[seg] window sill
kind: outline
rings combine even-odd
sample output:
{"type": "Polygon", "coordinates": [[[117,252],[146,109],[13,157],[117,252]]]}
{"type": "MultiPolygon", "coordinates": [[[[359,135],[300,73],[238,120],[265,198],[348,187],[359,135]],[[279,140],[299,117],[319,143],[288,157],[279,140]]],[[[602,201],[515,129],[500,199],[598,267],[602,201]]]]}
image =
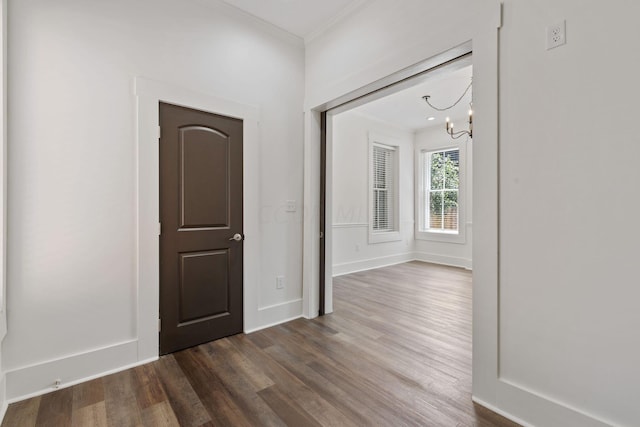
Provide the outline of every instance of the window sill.
{"type": "Polygon", "coordinates": [[[416,231],[416,240],[420,240],[438,242],[447,243],[462,244],[466,244],[466,238],[463,232],[456,233],[435,231],[416,231]]]}

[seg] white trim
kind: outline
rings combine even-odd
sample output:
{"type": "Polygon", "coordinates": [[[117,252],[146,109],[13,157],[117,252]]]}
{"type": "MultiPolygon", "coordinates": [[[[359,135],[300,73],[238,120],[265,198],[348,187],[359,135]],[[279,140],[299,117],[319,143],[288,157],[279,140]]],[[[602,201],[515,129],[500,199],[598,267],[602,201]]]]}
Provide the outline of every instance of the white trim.
{"type": "Polygon", "coordinates": [[[295,320],[305,317],[304,316],[300,314],[298,315],[292,316],[292,317],[270,323],[257,328],[245,331],[245,334],[249,334],[262,330],[282,324],[295,320]]]}
{"type": "Polygon", "coordinates": [[[3,373],[0,379],[0,424],[1,424],[7,411],[9,402],[7,401],[6,390],[6,375],[3,373]]]}
{"type": "Polygon", "coordinates": [[[337,224],[336,223],[332,224],[333,229],[342,228],[367,228],[369,224],[367,223],[339,223],[337,224]]]}
{"type": "Polygon", "coordinates": [[[6,372],[7,398],[10,403],[46,393],[55,390],[53,383],[54,379],[60,379],[62,388],[119,371],[157,359],[158,356],[142,360],[137,359],[137,340],[130,340],[108,346],[66,356],[51,360],[22,367],[6,372]]]}
{"type": "Polygon", "coordinates": [[[205,6],[216,10],[216,12],[222,12],[246,24],[251,27],[258,28],[276,37],[281,41],[303,48],[304,46],[304,40],[303,38],[267,21],[260,18],[244,10],[222,0],[194,0],[205,6]]]}
{"type": "Polygon", "coordinates": [[[296,299],[280,303],[274,304],[267,306],[261,306],[258,311],[266,311],[274,309],[280,307],[293,304],[297,304],[301,302],[302,301],[301,297],[296,299]]]}
{"type": "MultiPolygon", "coordinates": [[[[304,153],[304,188],[303,195],[305,210],[303,225],[303,275],[302,279],[303,287],[302,291],[303,299],[303,316],[307,318],[314,318],[318,316],[319,310],[319,230],[320,223],[318,214],[319,210],[319,183],[320,167],[318,159],[320,158],[320,143],[321,115],[320,110],[308,110],[304,115],[305,142],[304,153]]],[[[327,128],[327,154],[331,146],[331,131],[327,128]]],[[[332,242],[331,236],[327,233],[324,241],[329,249],[332,242]]],[[[331,198],[327,197],[328,206],[326,206],[326,212],[332,212],[331,198]]],[[[327,156],[327,170],[331,167],[331,157],[327,156]]],[[[327,113],[327,127],[331,129],[331,121],[327,113]]],[[[332,222],[331,215],[326,215],[328,225],[332,222]]],[[[325,263],[330,267],[330,260],[325,263]]],[[[327,174],[328,179],[331,174],[327,174]]],[[[327,232],[331,228],[327,227],[327,232]]],[[[326,275],[330,279],[330,274],[326,275]]]]}
{"type": "Polygon", "coordinates": [[[422,252],[405,252],[407,253],[396,254],[380,257],[361,260],[333,265],[333,277],[336,277],[353,273],[364,271],[415,261],[431,264],[443,265],[471,270],[471,260],[463,258],[450,257],[422,252]]]}
{"type": "MultiPolygon", "coordinates": [[[[7,334],[7,322],[6,309],[7,305],[6,296],[6,280],[7,264],[6,260],[7,248],[6,229],[7,231],[7,120],[7,0],[2,0],[0,7],[0,93],[0,343],[7,334]]],[[[0,364],[0,371],[3,369],[0,364]]]]}
{"type": "Polygon", "coordinates": [[[414,254],[414,259],[420,261],[430,263],[450,266],[463,268],[468,270],[472,270],[472,260],[467,258],[448,256],[438,254],[416,251],[414,254]]]}
{"type": "Polygon", "coordinates": [[[302,300],[301,298],[261,308],[259,310],[263,320],[262,324],[258,327],[252,329],[244,330],[247,334],[291,321],[305,316],[301,315],[302,309],[302,300]]]}
{"type": "Polygon", "coordinates": [[[490,410],[516,423],[521,425],[523,427],[536,427],[530,424],[519,418],[488,403],[481,400],[472,395],[472,401],[485,408],[490,410]]]}
{"type": "Polygon", "coordinates": [[[446,68],[441,66],[454,59],[470,53],[471,39],[464,40],[464,36],[460,37],[458,29],[456,29],[457,35],[454,47],[443,51],[434,52],[428,41],[423,42],[420,49],[410,54],[415,60],[405,58],[404,52],[396,50],[391,52],[393,56],[384,58],[379,62],[371,63],[357,73],[351,73],[343,80],[335,82],[327,87],[313,88],[307,85],[307,92],[304,105],[305,112],[316,112],[319,116],[321,111],[329,110],[333,114],[350,110],[364,104],[415,85],[415,82],[410,82],[410,78],[417,78],[416,82],[423,82],[424,72],[439,72],[446,68]],[[363,81],[363,76],[377,76],[377,79],[367,79],[363,81]],[[381,74],[379,70],[390,70],[390,74],[381,74]],[[394,57],[398,53],[402,58],[394,57]],[[428,51],[432,52],[430,57],[428,51]]]}
{"type": "MultiPolygon", "coordinates": [[[[325,283],[325,296],[324,313],[329,314],[333,312],[333,286],[332,273],[333,255],[332,246],[334,229],[331,225],[333,221],[333,199],[332,194],[329,189],[333,188],[333,180],[334,176],[333,167],[333,154],[334,150],[333,145],[333,122],[331,113],[326,113],[326,153],[325,172],[326,184],[324,237],[325,255],[324,281],[325,283]]],[[[318,303],[315,315],[319,314],[319,291],[316,292],[318,303]]],[[[312,261],[319,264],[319,259],[317,258],[312,261]]],[[[318,175],[320,174],[320,170],[318,167],[318,175]]],[[[318,256],[320,252],[318,246],[318,256]]],[[[319,176],[316,178],[320,181],[319,176]]]]}
{"type": "Polygon", "coordinates": [[[257,320],[250,329],[245,327],[245,333],[253,332],[259,330],[297,318],[302,317],[302,298],[297,299],[259,308],[257,314],[257,320]]]}
{"type": "Polygon", "coordinates": [[[244,175],[244,289],[244,329],[249,330],[261,327],[258,305],[260,260],[259,207],[259,157],[260,153],[259,134],[260,109],[169,84],[150,80],[142,77],[136,77],[134,92],[137,98],[137,144],[138,148],[137,214],[137,255],[138,321],[137,325],[138,341],[138,359],[158,357],[158,341],[157,322],[159,311],[159,237],[157,231],[159,216],[159,160],[158,147],[159,105],[160,101],[236,118],[243,119],[244,147],[243,151],[244,175]]]}
{"type": "Polygon", "coordinates": [[[366,4],[368,0],[351,0],[351,3],[342,8],[339,13],[331,18],[327,21],[323,23],[320,27],[313,30],[309,33],[303,36],[305,44],[309,43],[313,40],[326,32],[343,20],[349,16],[353,14],[361,7],[366,4]]]}
{"type": "Polygon", "coordinates": [[[399,264],[406,263],[415,259],[413,252],[406,252],[408,253],[397,254],[381,257],[367,259],[333,265],[332,273],[332,277],[335,277],[362,271],[364,271],[399,264]]]}
{"type": "Polygon", "coordinates": [[[100,378],[140,366],[156,361],[160,358],[156,357],[122,366],[92,375],[76,380],[60,384],[59,388],[49,388],[36,391],[30,394],[8,400],[7,405],[28,399],[66,388],[89,381],[100,378]]]}
{"type": "Polygon", "coordinates": [[[157,361],[159,358],[156,357],[122,366],[109,370],[75,380],[60,384],[59,388],[48,388],[36,391],[32,393],[22,396],[10,399],[7,401],[7,405],[42,395],[79,384],[120,372],[157,361]]]}
{"type": "Polygon", "coordinates": [[[478,114],[474,123],[474,135],[472,155],[473,174],[472,191],[474,203],[472,221],[474,225],[472,247],[473,273],[473,327],[472,336],[473,344],[472,373],[473,371],[472,394],[478,398],[496,405],[496,381],[498,377],[498,356],[499,344],[498,340],[499,312],[498,300],[499,278],[498,272],[499,260],[499,201],[498,158],[499,152],[498,137],[498,75],[498,32],[496,22],[500,18],[492,13],[483,20],[478,18],[478,23],[486,21],[474,31],[472,64],[474,75],[474,109],[478,114]]]}
{"type": "Polygon", "coordinates": [[[620,425],[613,421],[604,419],[596,415],[574,407],[558,400],[554,397],[537,392],[500,377],[497,382],[497,394],[502,409],[508,413],[517,413],[531,425],[537,425],[541,426],[548,425],[591,427],[604,427],[620,425]]]}
{"type": "MultiPolygon", "coordinates": [[[[0,7],[0,344],[7,334],[6,291],[6,277],[7,265],[6,261],[7,247],[6,231],[7,227],[7,0],[2,0],[0,7]]],[[[7,397],[6,374],[2,366],[2,352],[0,347],[0,424],[4,418],[8,406],[7,397]]]]}

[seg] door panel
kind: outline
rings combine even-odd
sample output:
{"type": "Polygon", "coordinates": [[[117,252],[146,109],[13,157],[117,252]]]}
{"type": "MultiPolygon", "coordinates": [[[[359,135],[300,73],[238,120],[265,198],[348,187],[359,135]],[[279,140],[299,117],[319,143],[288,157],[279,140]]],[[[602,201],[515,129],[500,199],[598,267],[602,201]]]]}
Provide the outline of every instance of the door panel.
{"type": "Polygon", "coordinates": [[[181,228],[229,227],[229,187],[228,178],[229,170],[230,140],[229,136],[210,128],[190,126],[180,129],[180,182],[181,228]],[[211,167],[211,159],[217,159],[215,168],[211,167]]]}
{"type": "Polygon", "coordinates": [[[180,254],[180,292],[178,296],[180,306],[178,326],[209,319],[215,316],[228,315],[229,311],[228,291],[229,275],[228,267],[229,261],[229,251],[214,251],[180,254]]]}
{"type": "Polygon", "coordinates": [[[164,103],[160,103],[161,138],[160,143],[160,210],[162,229],[160,240],[160,353],[164,354],[241,332],[243,328],[243,279],[242,275],[243,257],[243,242],[230,239],[235,233],[242,235],[242,120],[235,119],[164,103]]]}

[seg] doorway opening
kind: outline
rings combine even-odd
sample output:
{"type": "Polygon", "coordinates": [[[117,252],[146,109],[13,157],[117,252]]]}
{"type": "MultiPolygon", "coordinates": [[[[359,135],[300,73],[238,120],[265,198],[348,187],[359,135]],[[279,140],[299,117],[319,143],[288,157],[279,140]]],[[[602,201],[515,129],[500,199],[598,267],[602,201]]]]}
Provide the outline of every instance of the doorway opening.
{"type": "Polygon", "coordinates": [[[320,283],[320,314],[330,313],[333,307],[332,278],[344,274],[415,260],[455,266],[472,269],[471,183],[472,179],[472,141],[467,137],[454,140],[446,133],[445,121],[448,117],[456,126],[456,130],[463,129],[469,117],[471,97],[472,58],[469,44],[458,55],[448,60],[442,60],[410,75],[403,74],[394,81],[331,107],[321,114],[320,283]],[[431,105],[422,98],[428,95],[431,105]]]}

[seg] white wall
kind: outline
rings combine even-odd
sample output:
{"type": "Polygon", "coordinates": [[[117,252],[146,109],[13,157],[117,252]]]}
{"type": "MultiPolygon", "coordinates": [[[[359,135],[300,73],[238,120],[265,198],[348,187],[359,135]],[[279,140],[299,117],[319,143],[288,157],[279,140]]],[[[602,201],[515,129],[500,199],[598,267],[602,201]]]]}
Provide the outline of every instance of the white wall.
{"type": "Polygon", "coordinates": [[[47,388],[55,378],[76,379],[78,371],[87,377],[106,366],[118,367],[138,362],[136,352],[120,346],[137,339],[136,318],[138,307],[136,283],[136,168],[134,76],[139,76],[261,108],[260,137],[260,167],[246,172],[260,182],[262,259],[249,261],[260,265],[260,283],[253,284],[261,308],[276,306],[293,307],[293,315],[300,315],[302,256],[302,208],[292,214],[282,212],[285,200],[302,201],[302,118],[304,58],[301,42],[213,1],[156,0],[93,2],[72,0],[58,1],[9,1],[9,153],[8,320],[10,328],[3,345],[2,362],[8,373],[9,398],[47,388]],[[286,289],[275,290],[275,275],[286,275],[286,289]],[[36,389],[24,389],[19,382],[27,376],[36,389]],[[63,363],[87,354],[82,363],[63,363]],[[110,355],[114,361],[106,365],[100,354],[110,355]]]}
{"type": "Polygon", "coordinates": [[[629,0],[585,3],[579,0],[505,0],[500,42],[499,184],[500,192],[499,214],[494,212],[495,201],[490,186],[497,171],[491,139],[480,140],[493,129],[483,118],[490,113],[492,80],[498,76],[491,66],[491,14],[496,11],[494,2],[453,1],[449,2],[376,0],[307,47],[306,106],[310,109],[454,46],[467,39],[474,38],[474,101],[478,122],[474,148],[474,399],[529,425],[595,426],[600,425],[639,425],[640,365],[640,342],[636,333],[640,326],[640,293],[635,266],[640,247],[640,226],[634,219],[640,215],[640,196],[633,185],[640,181],[640,146],[629,128],[617,124],[632,123],[640,90],[636,77],[640,64],[638,51],[640,4],[629,0]],[[545,51],[545,27],[567,18],[567,46],[545,51]],[[488,214],[492,214],[500,229],[500,282],[493,272],[496,249],[483,227],[493,227],[488,214]],[[603,149],[612,155],[603,167],[603,149]],[[608,203],[597,202],[602,194],[608,203]],[[606,179],[599,171],[606,166],[606,179]]]}
{"type": "Polygon", "coordinates": [[[416,259],[424,261],[470,268],[472,264],[471,195],[472,178],[471,142],[455,142],[439,127],[432,127],[416,132],[352,111],[348,111],[333,116],[332,129],[332,144],[333,148],[332,163],[333,172],[332,229],[332,263],[334,276],[416,259]],[[462,219],[466,230],[465,241],[457,243],[417,239],[415,231],[415,202],[417,194],[416,155],[423,149],[440,149],[460,145],[466,158],[465,183],[465,212],[467,220],[462,219]],[[401,142],[400,175],[400,209],[401,241],[376,243],[370,243],[368,237],[368,132],[389,136],[401,142]]]}
{"type": "Polygon", "coordinates": [[[623,123],[634,123],[638,112],[640,56],[636,41],[640,40],[640,3],[632,1],[586,2],[575,0],[544,0],[529,2],[511,0],[504,3],[504,25],[501,31],[501,285],[500,374],[504,379],[616,425],[640,425],[640,338],[636,331],[640,330],[640,290],[637,266],[640,243],[640,192],[636,191],[640,176],[640,143],[623,123]],[[544,27],[564,19],[567,23],[567,46],[545,51],[544,27]],[[601,34],[616,42],[613,47],[601,34]]]}
{"type": "MultiPolygon", "coordinates": [[[[9,1],[9,116],[8,331],[2,350],[2,366],[11,374],[27,369],[49,384],[56,376],[47,363],[135,338],[135,169],[133,76],[142,75],[247,104],[264,105],[261,126],[261,187],[263,252],[260,301],[264,307],[300,297],[300,211],[293,218],[279,216],[278,208],[286,199],[301,199],[302,166],[301,87],[306,84],[307,124],[315,123],[310,109],[474,37],[474,81],[491,82],[489,30],[476,40],[477,31],[495,24],[495,1],[376,0],[307,46],[304,84],[302,47],[257,24],[228,13],[226,8],[176,0],[90,2],[80,1],[9,1]],[[276,293],[273,278],[285,270],[289,285],[284,293],[276,293]]],[[[490,284],[491,239],[477,239],[494,203],[483,198],[494,173],[483,166],[491,164],[492,148],[481,145],[482,135],[493,132],[483,119],[492,84],[474,84],[478,122],[475,151],[475,247],[485,250],[474,254],[474,395],[493,407],[534,425],[638,425],[640,411],[635,399],[640,393],[639,296],[635,266],[640,227],[634,220],[640,212],[640,199],[632,184],[639,181],[639,146],[633,132],[617,123],[632,123],[640,88],[637,84],[640,3],[627,0],[585,3],[579,0],[504,0],[504,25],[500,32],[500,309],[490,284]],[[545,27],[567,18],[567,46],[545,52],[545,27]],[[612,186],[595,171],[606,148],[616,155],[616,186],[612,186]],[[625,206],[612,211],[593,201],[601,193],[625,206]],[[500,316],[500,341],[485,327],[500,316]],[[500,357],[491,358],[487,348],[498,348],[500,357]],[[603,223],[621,224],[618,228],[602,227],[603,223]]]]}
{"type": "MultiPolygon", "coordinates": [[[[421,150],[437,150],[447,148],[458,147],[460,151],[461,165],[465,165],[461,174],[461,194],[463,201],[460,205],[460,229],[464,231],[464,240],[460,242],[449,242],[423,239],[416,232],[415,249],[415,257],[419,260],[462,267],[472,269],[472,201],[473,171],[472,167],[473,147],[473,142],[464,138],[453,140],[445,131],[443,126],[431,126],[416,133],[414,141],[415,151],[415,156],[418,157],[421,150]]],[[[454,120],[458,123],[464,123],[464,120],[454,120]]],[[[419,178],[416,173],[416,184],[419,178]]],[[[418,216],[416,211],[416,224],[418,216]]]]}
{"type": "Polygon", "coordinates": [[[360,114],[354,111],[348,111],[333,116],[332,129],[333,163],[333,236],[333,274],[338,275],[413,259],[413,229],[414,195],[413,176],[414,172],[413,151],[413,132],[360,114]],[[401,241],[369,243],[368,232],[369,204],[369,133],[376,134],[391,138],[399,144],[399,221],[401,241]]]}

